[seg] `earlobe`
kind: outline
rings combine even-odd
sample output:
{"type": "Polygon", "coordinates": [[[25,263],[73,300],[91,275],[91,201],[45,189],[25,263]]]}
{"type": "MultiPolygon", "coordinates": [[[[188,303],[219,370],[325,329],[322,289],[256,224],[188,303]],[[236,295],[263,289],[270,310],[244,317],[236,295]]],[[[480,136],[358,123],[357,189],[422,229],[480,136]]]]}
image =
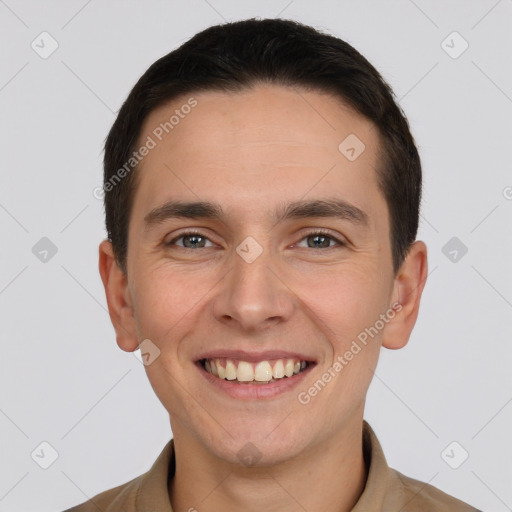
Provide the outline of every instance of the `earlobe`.
{"type": "Polygon", "coordinates": [[[114,255],[112,244],[109,240],[103,240],[99,246],[99,270],[105,291],[110,318],[115,330],[117,343],[121,349],[130,352],[138,349],[138,342],[132,304],[127,282],[127,275],[123,273],[118,264],[114,255]]]}
{"type": "Polygon", "coordinates": [[[398,349],[404,347],[407,343],[417,319],[422,293],[426,282],[428,270],[427,255],[427,248],[424,242],[420,241],[416,241],[411,246],[404,261],[395,278],[394,283],[394,287],[390,307],[395,303],[399,303],[400,307],[395,309],[396,313],[393,319],[387,324],[383,334],[382,346],[389,349],[398,349]]]}

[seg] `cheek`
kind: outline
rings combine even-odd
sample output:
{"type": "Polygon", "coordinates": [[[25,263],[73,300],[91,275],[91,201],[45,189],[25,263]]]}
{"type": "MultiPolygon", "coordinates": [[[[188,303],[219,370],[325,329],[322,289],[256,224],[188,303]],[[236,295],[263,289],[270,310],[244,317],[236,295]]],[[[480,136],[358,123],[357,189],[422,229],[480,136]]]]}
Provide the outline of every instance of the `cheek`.
{"type": "Polygon", "coordinates": [[[210,288],[207,281],[189,272],[175,270],[171,272],[161,268],[151,271],[147,271],[136,276],[135,313],[136,321],[140,335],[152,339],[158,344],[169,338],[176,338],[189,319],[207,298],[207,293],[210,288]]]}
{"type": "Polygon", "coordinates": [[[303,273],[292,289],[297,290],[297,295],[308,307],[306,311],[311,310],[316,317],[316,322],[319,327],[324,330],[326,337],[330,340],[335,352],[344,351],[349,343],[357,337],[360,332],[374,324],[386,303],[387,292],[383,282],[379,280],[374,267],[364,266],[348,265],[334,269],[332,266],[329,270],[308,275],[303,273]]]}

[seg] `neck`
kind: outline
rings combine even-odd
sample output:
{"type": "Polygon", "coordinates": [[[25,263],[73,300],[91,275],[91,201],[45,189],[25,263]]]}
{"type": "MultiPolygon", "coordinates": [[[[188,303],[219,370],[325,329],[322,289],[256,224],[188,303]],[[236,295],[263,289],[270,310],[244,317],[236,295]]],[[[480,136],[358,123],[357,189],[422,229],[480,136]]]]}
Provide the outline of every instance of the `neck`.
{"type": "Polygon", "coordinates": [[[266,467],[246,467],[231,464],[214,456],[186,430],[177,425],[173,425],[176,464],[174,477],[169,484],[170,499],[174,512],[198,511],[205,512],[245,510],[249,511],[284,512],[311,510],[320,510],[328,512],[350,512],[363,492],[367,476],[367,471],[363,455],[362,438],[362,417],[350,424],[342,432],[282,463],[266,467]]]}

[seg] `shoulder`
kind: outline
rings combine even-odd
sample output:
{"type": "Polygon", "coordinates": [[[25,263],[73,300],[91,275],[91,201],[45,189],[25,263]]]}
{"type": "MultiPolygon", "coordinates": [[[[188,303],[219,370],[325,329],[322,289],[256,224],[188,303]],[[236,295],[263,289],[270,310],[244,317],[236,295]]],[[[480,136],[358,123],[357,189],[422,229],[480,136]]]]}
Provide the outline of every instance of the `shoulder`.
{"type": "Polygon", "coordinates": [[[421,512],[426,510],[434,512],[482,512],[472,506],[449,495],[431,485],[406,476],[394,469],[390,468],[393,478],[396,482],[396,491],[400,496],[401,502],[405,503],[402,512],[421,512]]]}
{"type": "Polygon", "coordinates": [[[62,512],[117,512],[121,510],[124,512],[135,512],[135,505],[136,497],[139,492],[141,482],[144,475],[142,475],[126,483],[102,492],[85,502],[62,512]]]}
{"type": "Polygon", "coordinates": [[[123,484],[99,493],[92,498],[63,512],[135,512],[139,510],[150,511],[150,510],[171,511],[167,484],[169,477],[173,475],[175,467],[173,438],[167,443],[149,470],[137,477],[123,484]]]}

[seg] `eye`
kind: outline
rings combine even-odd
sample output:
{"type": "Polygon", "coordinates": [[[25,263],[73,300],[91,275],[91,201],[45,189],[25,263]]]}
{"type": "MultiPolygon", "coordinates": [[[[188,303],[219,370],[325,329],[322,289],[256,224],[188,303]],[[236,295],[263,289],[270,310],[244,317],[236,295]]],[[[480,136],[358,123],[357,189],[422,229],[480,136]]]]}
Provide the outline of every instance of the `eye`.
{"type": "Polygon", "coordinates": [[[183,245],[177,245],[184,248],[189,249],[204,248],[207,240],[210,240],[205,236],[199,232],[193,231],[188,231],[175,238],[170,241],[165,243],[166,246],[176,245],[174,244],[179,240],[183,240],[183,245]]]}
{"type": "MultiPolygon", "coordinates": [[[[307,240],[307,244],[306,248],[324,248],[328,249],[334,247],[330,245],[330,241],[334,241],[338,246],[343,246],[346,244],[329,233],[322,231],[315,231],[305,235],[301,240],[307,240]],[[311,243],[308,241],[311,240],[311,243]]],[[[300,247],[305,247],[298,244],[296,245],[300,247]]]]}
{"type": "MultiPolygon", "coordinates": [[[[198,249],[208,247],[205,245],[207,241],[211,243],[208,237],[204,236],[201,232],[195,231],[188,231],[181,234],[168,242],[165,242],[165,246],[171,246],[176,245],[185,249],[198,249]],[[175,243],[180,240],[183,241],[182,245],[175,243]]],[[[306,248],[323,249],[328,249],[333,248],[330,241],[334,241],[335,245],[342,246],[346,245],[344,242],[333,236],[329,232],[321,231],[314,231],[305,235],[300,241],[308,240],[306,248]],[[310,244],[309,240],[313,240],[310,244]]],[[[298,247],[305,247],[297,244],[298,247]]],[[[210,248],[213,244],[209,246],[210,248]]]]}

